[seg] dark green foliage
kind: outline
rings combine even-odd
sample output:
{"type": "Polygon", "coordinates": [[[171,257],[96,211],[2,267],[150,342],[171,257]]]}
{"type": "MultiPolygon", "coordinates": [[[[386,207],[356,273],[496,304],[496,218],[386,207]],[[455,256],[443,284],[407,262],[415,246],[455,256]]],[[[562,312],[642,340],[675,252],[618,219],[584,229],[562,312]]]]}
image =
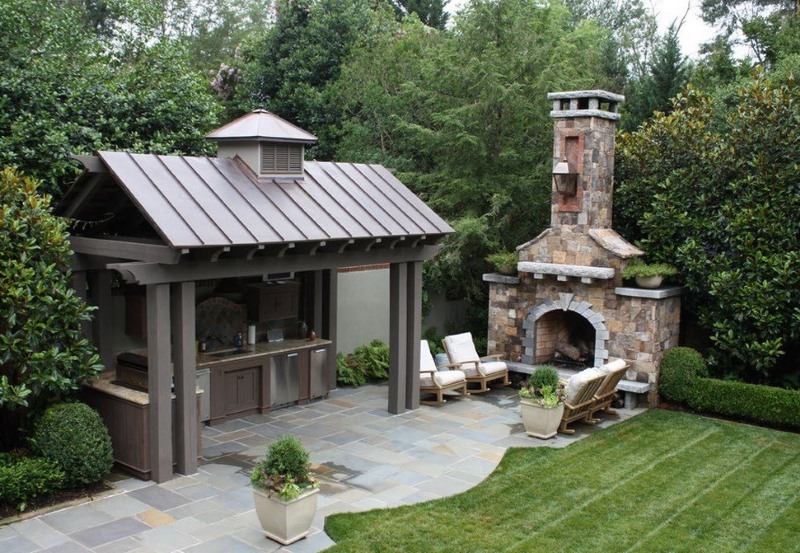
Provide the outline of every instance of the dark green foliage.
{"type": "MultiPolygon", "coordinates": [[[[27,409],[33,414],[39,413],[46,403],[72,394],[84,382],[102,369],[93,347],[82,334],[81,323],[90,319],[90,310],[69,285],[70,248],[65,233],[65,222],[50,213],[50,197],[38,195],[36,182],[7,167],[0,174],[0,415],[14,410],[27,409]]],[[[15,428],[0,427],[0,442],[13,442],[15,428]]]]}
{"type": "Polygon", "coordinates": [[[389,345],[377,339],[368,344],[360,346],[352,353],[345,356],[341,353],[337,354],[337,383],[358,387],[371,380],[382,380],[389,377],[389,345]]]}
{"type": "Polygon", "coordinates": [[[547,365],[543,365],[537,367],[530,376],[529,381],[529,386],[537,390],[540,390],[546,386],[550,388],[550,390],[555,390],[558,388],[559,380],[558,372],[554,367],[547,365]]]}
{"type": "Polygon", "coordinates": [[[620,135],[617,151],[617,190],[615,198],[615,225],[628,239],[634,239],[654,261],[673,263],[690,291],[688,308],[697,311],[700,323],[714,343],[708,359],[716,374],[728,373],[751,382],[797,385],[798,375],[797,357],[800,352],[800,253],[797,246],[800,233],[800,188],[800,125],[800,87],[791,77],[779,83],[758,72],[740,87],[733,103],[701,93],[691,88],[678,98],[673,114],[658,117],[635,133],[620,135]]]}
{"type": "Polygon", "coordinates": [[[705,361],[698,351],[685,347],[673,347],[664,352],[659,377],[659,392],[664,399],[681,403],[687,403],[694,383],[699,377],[707,376],[707,370],[705,361]]]}
{"type": "Polygon", "coordinates": [[[701,378],[694,381],[687,403],[691,408],[701,412],[708,412],[747,420],[779,428],[800,429],[800,391],[739,382],[707,378],[701,378]]]}
{"type": "Polygon", "coordinates": [[[414,13],[426,25],[440,30],[444,30],[448,20],[448,14],[444,9],[449,0],[390,0],[397,10],[399,17],[414,13]]]}
{"type": "Polygon", "coordinates": [[[60,403],[49,407],[35,424],[33,433],[29,439],[29,444],[33,452],[40,456],[56,461],[65,472],[64,487],[74,487],[97,482],[106,476],[113,466],[112,445],[108,431],[98,413],[86,404],[76,402],[72,403],[60,403]]]}
{"type": "Polygon", "coordinates": [[[141,152],[193,154],[212,151],[202,137],[215,126],[217,108],[205,82],[190,70],[185,58],[187,53],[178,45],[167,40],[152,43],[145,37],[125,42],[124,48],[111,39],[104,38],[84,23],[85,12],[80,9],[54,9],[52,3],[41,0],[16,0],[0,3],[0,166],[11,165],[23,168],[30,175],[42,180],[43,190],[57,197],[79,172],[77,164],[69,158],[70,154],[93,154],[96,150],[123,149],[141,152]]]}
{"type": "Polygon", "coordinates": [[[705,362],[699,353],[689,348],[678,347],[666,350],[661,366],[659,391],[664,398],[686,405],[697,411],[742,419],[780,428],[800,429],[800,391],[710,378],[706,377],[706,369],[705,362]]]}
{"type": "Polygon", "coordinates": [[[439,334],[436,327],[429,327],[422,332],[422,339],[427,340],[432,356],[440,353],[445,353],[441,343],[443,336],[439,334]]]}
{"type": "Polygon", "coordinates": [[[339,352],[336,357],[337,371],[337,384],[356,387],[363,386],[366,382],[366,376],[362,367],[358,365],[354,357],[349,353],[346,357],[343,353],[339,352]]]}
{"type": "Polygon", "coordinates": [[[270,474],[277,474],[290,476],[297,481],[303,481],[307,478],[309,467],[309,455],[298,438],[291,435],[284,435],[270,443],[267,449],[267,454],[261,466],[265,473],[270,474]]]}
{"type": "Polygon", "coordinates": [[[0,504],[11,504],[19,511],[24,511],[27,507],[27,503],[32,499],[45,496],[61,487],[64,478],[64,474],[57,462],[39,457],[24,456],[14,453],[0,453],[0,504]]]}

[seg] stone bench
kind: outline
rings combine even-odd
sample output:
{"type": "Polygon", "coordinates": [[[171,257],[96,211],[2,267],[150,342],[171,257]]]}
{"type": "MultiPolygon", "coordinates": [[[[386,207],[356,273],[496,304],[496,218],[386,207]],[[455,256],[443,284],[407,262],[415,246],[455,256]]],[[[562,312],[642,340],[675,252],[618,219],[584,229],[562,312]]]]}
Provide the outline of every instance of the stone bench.
{"type": "MultiPolygon", "coordinates": [[[[632,409],[637,406],[639,394],[645,394],[649,392],[651,388],[651,383],[626,380],[621,380],[616,387],[618,391],[624,392],[624,405],[626,409],[632,409]]],[[[536,366],[518,362],[505,361],[509,371],[530,375],[536,366]]],[[[563,379],[568,379],[578,372],[577,370],[558,368],[559,376],[563,379]]]]}

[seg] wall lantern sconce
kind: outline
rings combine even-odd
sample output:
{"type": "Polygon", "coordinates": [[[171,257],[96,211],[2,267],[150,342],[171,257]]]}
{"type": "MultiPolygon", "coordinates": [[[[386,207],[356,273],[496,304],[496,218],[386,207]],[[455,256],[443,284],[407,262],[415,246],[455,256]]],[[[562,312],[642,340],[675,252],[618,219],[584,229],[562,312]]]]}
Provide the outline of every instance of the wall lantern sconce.
{"type": "Polygon", "coordinates": [[[576,194],[577,190],[577,186],[578,174],[574,166],[565,159],[562,159],[562,161],[558,162],[553,169],[553,176],[557,191],[561,194],[568,196],[572,196],[576,194]]]}

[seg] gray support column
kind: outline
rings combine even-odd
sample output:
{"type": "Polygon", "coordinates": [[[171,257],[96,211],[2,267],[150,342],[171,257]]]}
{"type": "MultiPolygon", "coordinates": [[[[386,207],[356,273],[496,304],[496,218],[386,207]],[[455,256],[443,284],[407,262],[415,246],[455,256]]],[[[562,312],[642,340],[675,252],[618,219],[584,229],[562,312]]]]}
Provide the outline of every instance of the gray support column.
{"type": "Polygon", "coordinates": [[[406,394],[405,407],[410,410],[417,409],[420,403],[420,390],[419,386],[420,368],[421,315],[422,293],[422,262],[409,262],[407,270],[407,318],[406,322],[407,344],[406,348],[407,354],[406,366],[408,371],[406,379],[406,394]]]}
{"type": "Polygon", "coordinates": [[[98,349],[102,362],[107,370],[115,370],[115,364],[113,349],[113,322],[112,289],[111,270],[101,270],[89,272],[89,291],[91,295],[91,303],[98,308],[94,313],[92,334],[94,342],[98,349]]]}
{"type": "Polygon", "coordinates": [[[328,385],[329,389],[335,388],[336,384],[337,323],[338,303],[338,270],[335,268],[322,271],[323,291],[322,310],[321,329],[316,329],[318,335],[331,341],[332,343],[328,357],[328,385]]]}
{"type": "Polygon", "coordinates": [[[172,286],[171,313],[173,344],[174,388],[176,396],[176,454],[177,472],[186,475],[197,473],[199,428],[196,389],[195,313],[195,282],[184,282],[172,286]]]}
{"type": "MultiPolygon", "coordinates": [[[[88,297],[87,290],[88,284],[86,271],[75,271],[72,275],[71,286],[79,297],[83,299],[85,303],[88,303],[88,297]]],[[[82,333],[87,339],[92,339],[92,321],[82,321],[81,324],[82,333]]]]}
{"type": "Polygon", "coordinates": [[[408,338],[407,315],[407,287],[408,271],[406,263],[391,263],[390,271],[390,351],[388,411],[393,414],[402,413],[406,407],[407,357],[408,338]]]}
{"type": "Polygon", "coordinates": [[[151,479],[158,483],[168,481],[173,477],[172,438],[171,387],[172,380],[170,373],[171,350],[170,343],[170,291],[169,284],[147,284],[147,332],[149,411],[149,435],[151,479]]]}

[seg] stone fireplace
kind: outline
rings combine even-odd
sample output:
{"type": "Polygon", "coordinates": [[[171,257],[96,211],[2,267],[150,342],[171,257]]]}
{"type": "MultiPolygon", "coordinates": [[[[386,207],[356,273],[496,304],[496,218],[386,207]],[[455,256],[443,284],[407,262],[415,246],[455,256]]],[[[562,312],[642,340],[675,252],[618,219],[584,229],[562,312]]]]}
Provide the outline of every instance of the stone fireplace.
{"type": "Polygon", "coordinates": [[[483,275],[490,287],[488,342],[490,353],[505,353],[511,360],[529,364],[556,362],[576,367],[601,365],[614,356],[630,363],[627,379],[651,384],[647,402],[655,405],[658,370],[663,351],[678,344],[681,287],[666,287],[650,290],[623,286],[621,272],[627,261],[645,254],[612,229],[614,142],[619,105],[625,97],[604,91],[594,90],[548,94],[553,103],[554,135],[553,166],[563,161],[577,177],[577,186],[563,194],[553,181],[550,226],[537,237],[518,247],[518,276],[483,275]]]}

